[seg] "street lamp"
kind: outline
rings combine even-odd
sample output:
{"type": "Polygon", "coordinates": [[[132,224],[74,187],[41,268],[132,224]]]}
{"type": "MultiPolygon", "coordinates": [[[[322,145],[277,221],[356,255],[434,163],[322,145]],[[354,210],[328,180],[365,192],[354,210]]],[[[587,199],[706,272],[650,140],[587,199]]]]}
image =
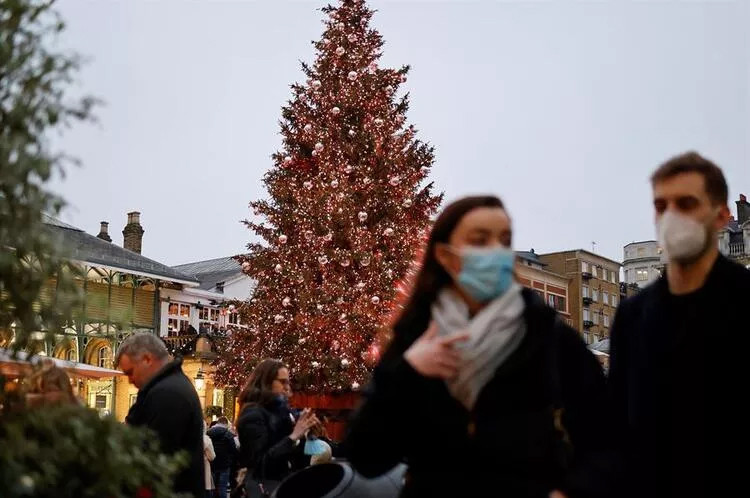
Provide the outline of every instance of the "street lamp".
{"type": "Polygon", "coordinates": [[[199,368],[195,378],[195,386],[198,391],[199,391],[203,390],[205,386],[205,382],[204,375],[202,369],[203,368],[199,368]]]}

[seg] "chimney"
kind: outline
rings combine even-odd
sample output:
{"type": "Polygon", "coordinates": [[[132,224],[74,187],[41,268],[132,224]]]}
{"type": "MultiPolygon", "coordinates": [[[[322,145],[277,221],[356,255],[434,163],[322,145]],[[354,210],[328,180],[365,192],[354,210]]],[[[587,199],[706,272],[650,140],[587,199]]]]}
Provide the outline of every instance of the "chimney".
{"type": "Polygon", "coordinates": [[[140,212],[130,212],[128,215],[128,222],[123,231],[124,240],[123,247],[126,249],[140,254],[142,249],[142,242],[144,230],[140,223],[140,212]]]}
{"type": "Polygon", "coordinates": [[[740,226],[741,225],[750,219],[750,202],[749,204],[746,197],[744,194],[740,194],[739,199],[736,203],[737,209],[737,220],[740,226]]]}
{"type": "Polygon", "coordinates": [[[109,223],[105,221],[102,221],[100,231],[97,237],[107,242],[112,242],[112,240],[108,232],[108,227],[109,223]]]}

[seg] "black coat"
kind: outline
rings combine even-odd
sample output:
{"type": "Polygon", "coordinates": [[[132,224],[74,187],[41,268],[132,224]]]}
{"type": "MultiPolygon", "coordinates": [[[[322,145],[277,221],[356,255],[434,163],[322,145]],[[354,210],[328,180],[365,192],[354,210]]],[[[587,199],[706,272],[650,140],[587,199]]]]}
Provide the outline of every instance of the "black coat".
{"type": "Polygon", "coordinates": [[[200,402],[193,384],[183,373],[181,367],[182,361],[178,359],[168,364],[144,386],[139,391],[136,402],[131,408],[126,418],[128,424],[134,426],[145,426],[156,432],[160,439],[162,451],[171,454],[185,450],[190,456],[189,466],[175,477],[174,488],[176,492],[189,493],[196,497],[201,497],[205,494],[204,477],[203,420],[200,402]]]}
{"type": "Polygon", "coordinates": [[[373,381],[364,392],[364,404],[357,410],[348,428],[345,450],[354,467],[366,477],[379,476],[403,460],[410,466],[402,497],[468,497],[545,498],[552,489],[565,490],[571,498],[606,495],[612,441],[604,431],[607,408],[605,381],[602,370],[576,332],[562,323],[554,312],[529,290],[523,290],[527,333],[520,346],[498,370],[479,395],[474,409],[470,412],[451,396],[443,380],[421,377],[403,358],[403,353],[427,326],[427,322],[409,334],[398,333],[374,374],[373,381]],[[562,421],[574,449],[574,457],[570,457],[562,435],[555,427],[555,407],[564,407],[562,421]]]}
{"type": "Polygon", "coordinates": [[[281,480],[290,474],[292,470],[296,470],[293,463],[299,460],[305,445],[299,441],[293,441],[288,437],[293,429],[293,425],[288,408],[281,406],[264,407],[259,405],[252,405],[244,408],[237,421],[237,427],[240,444],[240,465],[247,468],[250,475],[258,479],[281,480]]]}
{"type": "Polygon", "coordinates": [[[627,463],[625,490],[630,497],[708,497],[731,496],[745,488],[746,458],[739,456],[746,453],[749,431],[746,394],[750,379],[747,366],[750,319],[747,311],[750,304],[750,272],[720,256],[701,290],[682,296],[671,296],[666,278],[662,278],[632,298],[622,302],[612,329],[610,383],[616,415],[615,422],[627,463]]]}
{"type": "Polygon", "coordinates": [[[230,470],[235,460],[238,456],[238,451],[235,442],[234,436],[226,426],[217,425],[208,430],[207,435],[211,438],[215,453],[215,458],[211,463],[212,472],[218,473],[219,472],[230,470]]]}

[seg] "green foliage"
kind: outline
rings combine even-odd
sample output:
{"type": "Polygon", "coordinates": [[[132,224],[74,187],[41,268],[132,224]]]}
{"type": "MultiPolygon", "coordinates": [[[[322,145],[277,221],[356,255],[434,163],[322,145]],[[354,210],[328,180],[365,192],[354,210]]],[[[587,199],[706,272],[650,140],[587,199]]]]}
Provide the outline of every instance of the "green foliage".
{"type": "Polygon", "coordinates": [[[89,497],[130,498],[140,496],[156,498],[176,496],[172,490],[172,479],[177,471],[187,465],[187,455],[167,456],[159,453],[157,436],[145,429],[133,428],[119,423],[112,418],[100,418],[95,411],[79,406],[57,406],[10,412],[0,416],[0,480],[3,498],[26,497],[85,498],[89,497]]]}
{"type": "Polygon", "coordinates": [[[47,49],[64,28],[64,23],[51,8],[53,1],[25,0],[0,0],[0,334],[0,342],[8,342],[11,334],[15,336],[14,348],[26,348],[35,332],[44,331],[51,335],[71,320],[71,311],[80,299],[80,289],[73,282],[79,271],[64,259],[64,255],[43,224],[43,213],[58,214],[65,202],[45,186],[53,174],[63,174],[65,166],[73,160],[64,154],[53,150],[48,140],[51,133],[61,131],[76,121],[90,120],[90,111],[95,102],[92,98],[68,99],[66,93],[79,66],[79,57],[47,49]],[[54,283],[55,292],[50,293],[50,282],[54,283]]]}

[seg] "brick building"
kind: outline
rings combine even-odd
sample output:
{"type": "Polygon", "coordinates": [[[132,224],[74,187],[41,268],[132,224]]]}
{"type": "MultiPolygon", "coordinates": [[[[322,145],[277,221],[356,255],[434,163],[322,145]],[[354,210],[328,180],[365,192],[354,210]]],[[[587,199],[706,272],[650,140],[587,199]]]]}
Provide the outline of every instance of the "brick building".
{"type": "Polygon", "coordinates": [[[548,265],[540,260],[532,248],[529,252],[521,251],[517,252],[517,259],[516,270],[518,279],[521,284],[537,293],[549,306],[557,310],[558,312],[569,325],[573,325],[569,308],[569,279],[565,276],[553,272],[548,269],[548,265]]]}
{"type": "Polygon", "coordinates": [[[609,332],[620,297],[620,263],[589,251],[578,249],[539,255],[540,261],[546,264],[546,269],[569,279],[569,292],[568,307],[572,325],[581,332],[587,345],[610,336],[609,332]]]}

